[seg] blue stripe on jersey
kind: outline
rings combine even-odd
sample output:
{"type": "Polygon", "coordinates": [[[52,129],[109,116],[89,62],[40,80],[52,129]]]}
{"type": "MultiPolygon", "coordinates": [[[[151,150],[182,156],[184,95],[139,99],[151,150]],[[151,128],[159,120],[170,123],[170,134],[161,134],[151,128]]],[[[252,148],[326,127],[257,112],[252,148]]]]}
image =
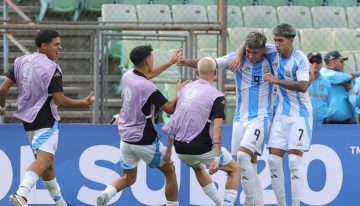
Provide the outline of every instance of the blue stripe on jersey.
{"type": "Polygon", "coordinates": [[[309,116],[309,113],[306,107],[301,100],[300,93],[301,92],[296,92],[296,96],[299,106],[299,115],[302,116],[309,116]]]}
{"type": "MultiPolygon", "coordinates": [[[[272,95],[268,95],[268,109],[267,107],[268,114],[268,118],[271,122],[273,118],[273,112],[272,108],[273,110],[272,106],[273,108],[272,101],[272,95]]],[[[273,86],[273,84],[269,84],[268,90],[268,94],[272,94],[273,86]]]]}
{"type": "MultiPolygon", "coordinates": [[[[283,111],[280,113],[284,115],[289,115],[290,111],[290,100],[285,87],[279,86],[280,91],[283,97],[282,106],[283,107],[283,111]]],[[[280,62],[279,73],[280,74],[282,75],[282,79],[284,78],[285,74],[285,68],[287,61],[285,60],[280,62]]]]}
{"type": "Polygon", "coordinates": [[[249,89],[248,100],[249,98],[248,113],[248,120],[250,121],[258,116],[259,93],[260,87],[260,83],[262,80],[262,65],[263,59],[261,62],[253,64],[252,73],[252,77],[251,86],[249,89]]]}
{"type": "Polygon", "coordinates": [[[304,117],[306,128],[308,137],[310,140],[311,142],[312,137],[312,133],[309,121],[309,118],[313,118],[311,117],[304,117]]]}
{"type": "Polygon", "coordinates": [[[265,116],[263,120],[264,121],[263,126],[264,124],[264,139],[262,147],[262,151],[261,149],[262,152],[264,150],[265,142],[267,142],[269,134],[268,133],[268,120],[265,116]]]}
{"type": "MultiPolygon", "coordinates": [[[[242,70],[235,72],[235,76],[236,92],[237,96],[235,97],[237,98],[236,103],[236,110],[235,112],[233,121],[240,121],[240,105],[242,101],[241,92],[242,73],[242,70]]],[[[243,66],[242,64],[241,68],[243,66]]]]}

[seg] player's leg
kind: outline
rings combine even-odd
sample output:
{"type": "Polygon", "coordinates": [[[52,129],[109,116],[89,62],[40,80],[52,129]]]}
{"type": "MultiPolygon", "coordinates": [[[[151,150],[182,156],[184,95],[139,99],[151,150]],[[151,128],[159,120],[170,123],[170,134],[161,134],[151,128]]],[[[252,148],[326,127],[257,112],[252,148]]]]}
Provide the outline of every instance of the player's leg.
{"type": "Polygon", "coordinates": [[[304,182],[304,174],[302,163],[302,159],[303,151],[308,151],[310,148],[310,144],[312,129],[312,118],[304,117],[293,118],[293,126],[290,131],[289,142],[289,157],[288,155],[290,173],[291,177],[291,182],[292,204],[294,206],[299,206],[300,204],[304,182]]]}
{"type": "Polygon", "coordinates": [[[123,169],[123,175],[122,177],[115,180],[109,185],[106,188],[97,198],[96,201],[96,206],[105,206],[117,193],[125,188],[130,186],[135,183],[137,174],[137,168],[133,168],[135,169],[126,170],[128,169],[123,169]]]}
{"type": "Polygon", "coordinates": [[[255,173],[256,171],[255,180],[255,206],[262,206],[264,205],[263,196],[263,189],[259,176],[257,172],[257,155],[253,155],[251,160],[255,173]]]}
{"type": "Polygon", "coordinates": [[[256,199],[262,199],[262,197],[257,197],[258,195],[262,195],[262,188],[257,186],[257,180],[259,180],[256,168],[255,170],[253,163],[257,164],[256,163],[257,160],[256,155],[258,154],[262,155],[264,144],[265,139],[267,139],[270,126],[270,121],[265,117],[261,117],[245,123],[245,130],[243,138],[242,138],[239,150],[237,154],[237,160],[240,165],[241,169],[242,183],[245,195],[246,196],[245,205],[254,205],[256,199]]]}
{"type": "Polygon", "coordinates": [[[224,201],[224,205],[226,206],[230,206],[234,205],[235,202],[238,195],[238,189],[240,181],[240,167],[238,163],[234,160],[233,161],[232,157],[228,151],[224,148],[222,148],[222,152],[223,158],[224,163],[220,169],[226,172],[227,174],[227,179],[225,187],[224,201]]]}
{"type": "Polygon", "coordinates": [[[175,169],[174,165],[169,163],[165,163],[165,164],[157,168],[164,174],[165,178],[165,194],[167,201],[167,206],[178,205],[179,205],[178,198],[178,186],[177,182],[175,169]]]}
{"type": "Polygon", "coordinates": [[[53,157],[55,153],[57,146],[58,130],[57,125],[57,121],[52,128],[45,128],[34,131],[31,131],[26,133],[29,139],[30,144],[36,158],[34,162],[32,162],[25,173],[23,178],[17,191],[9,197],[10,202],[11,202],[15,205],[27,205],[26,199],[31,190],[36,183],[38,179],[42,176],[45,170],[48,169],[53,162],[53,157]]]}
{"type": "Polygon", "coordinates": [[[54,167],[54,161],[52,161],[52,163],[48,169],[46,169],[42,176],[43,182],[48,191],[49,191],[50,195],[56,204],[58,206],[67,206],[67,204],[61,194],[61,190],[59,185],[55,176],[54,167]]]}
{"type": "Polygon", "coordinates": [[[202,188],[202,189],[209,198],[216,203],[217,206],[219,206],[223,205],[223,203],[219,195],[218,194],[216,187],[211,177],[207,171],[205,170],[205,166],[202,164],[196,164],[198,165],[193,165],[192,167],[195,173],[197,180],[202,188]]]}
{"type": "Polygon", "coordinates": [[[130,186],[135,183],[137,175],[137,165],[140,160],[140,159],[134,151],[139,150],[142,146],[132,145],[125,142],[121,141],[120,146],[120,165],[122,169],[123,173],[122,177],[115,180],[109,185],[107,185],[106,189],[100,193],[96,200],[96,206],[104,206],[120,191],[125,188],[130,186]]]}
{"type": "Polygon", "coordinates": [[[269,138],[268,145],[269,153],[268,162],[270,170],[271,180],[273,189],[278,202],[279,206],[286,206],[286,200],[284,180],[283,161],[283,156],[288,147],[288,140],[287,136],[284,132],[289,129],[284,126],[286,119],[283,119],[282,115],[275,116],[272,125],[269,138]]]}
{"type": "Polygon", "coordinates": [[[179,205],[178,198],[178,187],[175,169],[174,165],[169,163],[164,160],[164,156],[167,149],[163,145],[159,140],[155,140],[152,145],[140,146],[135,145],[135,148],[140,147],[136,151],[137,155],[151,168],[157,168],[164,174],[165,178],[165,194],[167,201],[166,205],[169,206],[175,205],[179,205]]]}

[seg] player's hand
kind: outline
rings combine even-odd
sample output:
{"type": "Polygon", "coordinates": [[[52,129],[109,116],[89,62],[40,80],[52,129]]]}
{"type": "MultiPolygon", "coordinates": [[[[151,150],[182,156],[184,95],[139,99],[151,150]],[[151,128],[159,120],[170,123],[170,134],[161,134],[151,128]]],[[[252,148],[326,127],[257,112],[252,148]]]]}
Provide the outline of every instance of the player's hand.
{"type": "Polygon", "coordinates": [[[193,81],[189,80],[184,81],[186,82],[181,82],[181,80],[178,81],[176,87],[177,85],[177,92],[178,92],[189,83],[193,81]]]}
{"type": "Polygon", "coordinates": [[[230,62],[229,66],[229,70],[233,72],[239,71],[241,69],[241,65],[243,58],[242,56],[238,55],[230,62]]]}
{"type": "Polygon", "coordinates": [[[266,75],[265,73],[263,77],[264,81],[266,81],[272,83],[276,83],[277,82],[277,78],[272,74],[270,73],[266,73],[266,75]]]}
{"type": "Polygon", "coordinates": [[[181,56],[177,59],[176,65],[177,63],[177,66],[187,66],[187,60],[185,59],[181,56]]]}
{"type": "Polygon", "coordinates": [[[170,58],[170,60],[169,60],[171,64],[174,64],[179,60],[177,59],[181,58],[182,52],[183,50],[184,49],[180,48],[175,50],[170,58]]]}
{"type": "Polygon", "coordinates": [[[218,171],[219,167],[219,160],[218,158],[214,158],[212,162],[211,163],[209,171],[209,174],[212,175],[218,171]]]}
{"type": "Polygon", "coordinates": [[[96,98],[94,94],[94,92],[90,92],[90,94],[84,99],[86,104],[87,106],[88,104],[88,106],[93,104],[94,103],[96,98]]]}

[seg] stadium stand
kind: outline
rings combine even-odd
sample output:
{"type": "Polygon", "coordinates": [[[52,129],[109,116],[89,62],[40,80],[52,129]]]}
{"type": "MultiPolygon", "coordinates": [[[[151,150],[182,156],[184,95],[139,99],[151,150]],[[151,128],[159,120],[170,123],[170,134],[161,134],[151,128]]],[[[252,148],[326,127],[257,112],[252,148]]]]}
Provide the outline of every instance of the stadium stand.
{"type": "Polygon", "coordinates": [[[278,8],[277,6],[277,11],[279,23],[288,23],[292,24],[296,28],[311,28],[313,27],[311,13],[309,7],[301,6],[279,6],[278,8]]]}
{"type": "Polygon", "coordinates": [[[360,18],[358,18],[360,14],[360,7],[348,7],[346,8],[348,24],[349,28],[360,28],[360,18]]]}
{"type": "MultiPolygon", "coordinates": [[[[239,27],[243,27],[243,20],[242,13],[240,7],[236,6],[229,5],[228,7],[227,18],[227,27],[230,28],[239,27]]],[[[218,9],[217,5],[207,6],[207,10],[209,22],[218,22],[217,19],[217,13],[218,9]]]]}
{"type": "Polygon", "coordinates": [[[311,10],[313,18],[314,26],[316,28],[346,28],[347,26],[346,15],[345,10],[343,7],[323,6],[321,7],[312,7],[311,10]]]}
{"type": "Polygon", "coordinates": [[[275,8],[270,6],[246,6],[242,8],[244,21],[244,25],[247,27],[262,28],[272,28],[278,24],[278,22],[275,8]]]}
{"type": "Polygon", "coordinates": [[[291,3],[287,0],[259,0],[259,5],[270,6],[276,7],[281,6],[286,6],[290,4],[291,3]]]}
{"type": "Polygon", "coordinates": [[[41,9],[38,16],[37,15],[37,20],[41,21],[44,17],[46,13],[46,12],[59,13],[67,13],[72,14],[71,20],[76,21],[78,18],[80,14],[79,5],[80,7],[80,1],[78,0],[66,0],[68,1],[60,0],[40,0],[41,5],[41,9]]]}
{"type": "Polygon", "coordinates": [[[182,23],[208,23],[207,12],[204,6],[198,5],[173,5],[172,8],[173,22],[182,23]]]}

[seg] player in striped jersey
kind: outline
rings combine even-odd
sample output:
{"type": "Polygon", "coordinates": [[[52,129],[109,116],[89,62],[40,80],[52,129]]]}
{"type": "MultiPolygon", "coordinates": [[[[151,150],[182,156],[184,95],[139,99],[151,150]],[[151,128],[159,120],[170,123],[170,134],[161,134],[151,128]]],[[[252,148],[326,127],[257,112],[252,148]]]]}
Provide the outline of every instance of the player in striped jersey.
{"type": "MultiPolygon", "coordinates": [[[[277,97],[277,106],[269,138],[268,146],[270,154],[268,159],[271,175],[272,186],[276,196],[279,206],[286,206],[285,194],[283,164],[283,157],[285,152],[288,152],[289,166],[290,167],[291,179],[292,205],[296,206],[300,205],[304,177],[302,167],[302,158],[303,152],[310,150],[310,142],[312,134],[312,110],[310,98],[307,91],[309,83],[309,63],[305,54],[292,46],[296,35],[296,30],[292,25],[284,23],[277,26],[273,30],[275,45],[267,45],[267,56],[272,64],[274,71],[274,75],[268,73],[264,75],[264,80],[280,86],[277,97]]],[[[242,61],[240,52],[236,61],[232,63],[232,68],[242,61]]]]}
{"type": "MultiPolygon", "coordinates": [[[[257,172],[257,155],[261,155],[263,150],[264,141],[268,136],[273,115],[271,99],[273,88],[271,83],[264,81],[264,75],[268,73],[272,73],[272,69],[268,60],[264,58],[265,50],[266,38],[263,33],[255,32],[251,32],[247,35],[245,44],[246,50],[246,55],[240,70],[235,73],[235,78],[237,99],[236,110],[234,117],[233,123],[232,142],[231,151],[233,155],[237,155],[237,161],[239,162],[241,169],[242,182],[246,198],[244,205],[263,205],[262,191],[263,191],[257,172]]],[[[215,60],[219,69],[228,69],[231,61],[238,55],[235,51],[215,60]]],[[[185,60],[187,66],[195,66],[190,60],[185,60]]]]}

